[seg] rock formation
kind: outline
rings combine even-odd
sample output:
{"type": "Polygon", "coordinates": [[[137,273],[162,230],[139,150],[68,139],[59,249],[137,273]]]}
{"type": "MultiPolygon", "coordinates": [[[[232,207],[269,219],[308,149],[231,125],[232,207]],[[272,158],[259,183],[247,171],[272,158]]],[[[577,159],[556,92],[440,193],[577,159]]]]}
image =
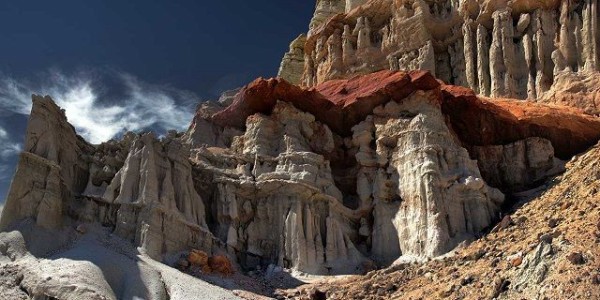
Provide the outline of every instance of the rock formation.
{"type": "MultiPolygon", "coordinates": [[[[446,83],[469,87],[483,96],[538,99],[550,90],[560,90],[566,86],[562,77],[586,73],[586,78],[596,78],[600,67],[600,37],[598,0],[573,1],[490,1],[486,0],[442,1],[419,0],[397,1],[389,0],[373,1],[318,1],[317,8],[304,45],[304,69],[293,76],[287,73],[286,78],[301,76],[303,86],[313,86],[331,79],[346,78],[379,70],[429,70],[446,83]],[[346,59],[339,60],[340,55],[346,59]]],[[[588,108],[589,104],[566,101],[561,102],[577,107],[588,108]]],[[[301,54],[296,50],[291,50],[284,61],[290,56],[301,54]]]]}
{"type": "Polygon", "coordinates": [[[283,59],[278,73],[278,77],[282,78],[289,82],[293,84],[300,84],[302,79],[302,74],[304,67],[304,45],[306,42],[306,36],[302,34],[292,42],[289,47],[289,52],[286,53],[283,59]]]}
{"type": "Polygon", "coordinates": [[[522,191],[536,186],[545,181],[548,177],[560,174],[563,170],[564,162],[556,158],[551,142],[545,139],[536,137],[523,140],[505,145],[485,146],[477,146],[473,148],[474,155],[479,163],[479,166],[484,178],[493,186],[500,187],[513,191],[522,191]]]}
{"type": "Polygon", "coordinates": [[[87,183],[89,166],[83,155],[94,148],[76,134],[74,128],[68,123],[64,113],[49,97],[33,96],[33,107],[29,119],[24,147],[24,151],[20,157],[18,166],[7,200],[16,199],[11,201],[6,201],[0,222],[0,228],[4,230],[14,221],[31,217],[36,219],[38,225],[51,229],[61,227],[63,223],[63,214],[70,198],[82,192],[87,183]]]}
{"type": "Polygon", "coordinates": [[[354,144],[360,147],[356,155],[358,166],[357,189],[362,207],[374,206],[373,217],[373,253],[381,260],[388,261],[397,258],[399,254],[420,257],[434,257],[445,253],[458,243],[473,236],[493,222],[505,197],[498,191],[487,186],[481,177],[476,162],[470,159],[468,153],[453,137],[445,123],[435,92],[425,92],[417,91],[400,104],[390,102],[375,109],[373,115],[354,127],[354,144]]]}
{"type": "Polygon", "coordinates": [[[446,253],[463,241],[472,239],[496,221],[506,193],[533,187],[561,170],[562,160],[586,149],[600,138],[600,120],[573,110],[510,100],[488,100],[478,97],[469,89],[442,84],[426,71],[399,72],[382,71],[347,80],[332,80],[310,89],[301,88],[280,79],[259,79],[238,91],[228,92],[221,102],[201,104],[187,134],[171,132],[159,140],[152,134],[125,134],[120,140],[92,146],[78,137],[58,107],[48,98],[35,97],[27,135],[27,140],[2,218],[2,229],[14,228],[22,219],[32,219],[41,227],[57,230],[83,223],[96,222],[109,227],[117,236],[130,241],[151,257],[161,260],[184,250],[197,249],[210,255],[227,254],[244,269],[272,264],[312,274],[338,274],[363,272],[374,264],[387,265],[400,257],[415,258],[433,257],[446,253]]]}
{"type": "Polygon", "coordinates": [[[600,273],[597,268],[600,251],[600,210],[597,205],[600,197],[600,142],[584,153],[576,156],[566,164],[566,172],[541,186],[542,190],[516,194],[520,204],[504,218],[509,222],[501,222],[484,238],[459,249],[452,255],[420,264],[401,264],[360,276],[318,282],[282,293],[296,298],[305,297],[307,291],[318,290],[332,299],[384,298],[389,299],[445,298],[488,299],[556,298],[563,299],[594,299],[600,297],[600,273]]]}
{"type": "Polygon", "coordinates": [[[560,72],[555,76],[555,80],[551,89],[540,96],[537,101],[544,103],[548,103],[575,107],[583,109],[586,113],[600,117],[600,72],[560,72]]]}
{"type": "MultiPolygon", "coordinates": [[[[352,274],[407,261],[424,261],[447,253],[487,232],[502,218],[502,206],[564,171],[565,162],[597,143],[600,138],[598,83],[599,66],[598,0],[569,1],[483,0],[441,1],[419,0],[319,0],[308,33],[295,39],[280,65],[279,78],[258,79],[243,88],[224,93],[220,100],[201,103],[186,133],[170,132],[159,138],[152,133],[127,133],[117,139],[94,146],[78,136],[59,107],[48,97],[33,96],[33,105],[24,146],[0,221],[0,262],[11,261],[13,267],[30,277],[20,281],[23,290],[36,297],[56,297],[65,291],[41,277],[46,269],[56,273],[56,259],[81,257],[79,251],[63,256],[51,256],[65,245],[97,243],[85,232],[92,227],[102,243],[126,242],[119,246],[153,283],[163,276],[149,258],[182,267],[221,271],[285,268],[308,274],[352,274]],[[45,252],[36,248],[46,242],[35,234],[41,231],[59,236],[45,252]],[[39,262],[40,266],[19,266],[18,259],[39,262]],[[522,101],[526,98],[578,108],[522,101]]],[[[132,289],[118,292],[112,280],[93,286],[78,274],[86,290],[76,292],[112,299],[138,293],[132,289]]],[[[68,265],[86,267],[93,278],[101,278],[111,264],[101,260],[96,267],[78,263],[68,265]]],[[[162,285],[146,292],[161,300],[173,291],[162,285]]],[[[514,222],[505,218],[494,233],[514,222]]]]}
{"type": "Polygon", "coordinates": [[[214,243],[218,243],[207,230],[203,202],[194,188],[191,165],[188,160],[189,146],[184,145],[172,133],[159,141],[151,134],[136,135],[130,133],[125,135],[122,141],[112,141],[99,145],[91,145],[76,134],[74,129],[67,121],[63,111],[48,97],[33,96],[33,106],[26,134],[25,150],[21,155],[16,174],[10,189],[0,223],[2,230],[9,230],[20,220],[31,218],[41,227],[57,230],[65,226],[73,226],[78,222],[97,222],[113,227],[116,234],[141,246],[153,257],[161,258],[164,253],[184,250],[193,247],[211,252],[214,243]]]}

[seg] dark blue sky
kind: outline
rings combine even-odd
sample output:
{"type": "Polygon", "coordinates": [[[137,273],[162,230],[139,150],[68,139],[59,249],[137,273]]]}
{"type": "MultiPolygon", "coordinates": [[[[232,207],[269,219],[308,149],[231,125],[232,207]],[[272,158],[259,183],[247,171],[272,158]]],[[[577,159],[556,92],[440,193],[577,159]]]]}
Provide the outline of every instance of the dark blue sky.
{"type": "MultiPolygon", "coordinates": [[[[81,74],[93,74],[91,82],[97,100],[92,107],[106,103],[126,106],[131,97],[118,96],[124,89],[121,73],[135,78],[136,86],[167,88],[167,93],[175,102],[214,98],[222,91],[242,85],[259,76],[268,77],[275,76],[281,59],[291,40],[306,30],[316,2],[309,0],[257,0],[201,1],[195,0],[163,1],[71,0],[51,1],[7,0],[0,2],[0,73],[3,84],[0,94],[5,99],[0,104],[0,142],[18,144],[22,142],[26,116],[10,105],[12,94],[7,91],[8,82],[16,83],[23,95],[41,91],[52,91],[68,93],[81,74]],[[61,74],[58,79],[48,80],[56,73],[61,74]],[[2,135],[1,128],[8,134],[2,135]]],[[[8,183],[3,177],[12,176],[16,155],[7,154],[10,150],[0,148],[0,202],[4,197],[8,183]]]]}
{"type": "Polygon", "coordinates": [[[156,83],[167,83],[203,94],[208,92],[224,77],[249,79],[258,76],[271,76],[275,74],[281,57],[292,39],[306,30],[314,7],[314,2],[309,0],[253,0],[203,1],[193,0],[165,1],[70,0],[50,1],[7,0],[0,2],[0,70],[19,76],[26,76],[37,71],[57,67],[67,71],[78,68],[108,66],[123,70],[141,77],[146,81],[156,83]]]}

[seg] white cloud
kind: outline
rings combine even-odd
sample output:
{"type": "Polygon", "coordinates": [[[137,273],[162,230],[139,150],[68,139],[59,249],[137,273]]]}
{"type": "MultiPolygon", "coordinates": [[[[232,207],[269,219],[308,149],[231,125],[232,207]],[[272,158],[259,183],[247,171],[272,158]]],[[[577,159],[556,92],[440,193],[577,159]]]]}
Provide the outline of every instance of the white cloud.
{"type": "Polygon", "coordinates": [[[200,100],[191,93],[177,90],[166,86],[156,86],[145,83],[128,74],[116,73],[112,72],[109,76],[116,78],[125,91],[121,97],[114,99],[108,99],[101,93],[102,79],[80,74],[69,76],[55,71],[49,73],[44,84],[36,85],[6,77],[0,81],[0,111],[28,115],[31,108],[31,93],[49,95],[61,108],[65,109],[68,120],[77,129],[78,133],[92,143],[99,143],[108,140],[125,131],[137,131],[150,128],[154,128],[163,131],[172,129],[179,130],[186,129],[193,115],[193,106],[200,100]]]}
{"type": "MultiPolygon", "coordinates": [[[[21,152],[21,146],[20,144],[11,142],[10,138],[7,132],[4,128],[0,127],[0,163],[2,159],[8,159],[8,158],[21,152]]],[[[2,171],[1,167],[0,171],[2,171]]],[[[2,176],[1,174],[0,177],[2,176]]]]}
{"type": "Polygon", "coordinates": [[[3,78],[0,82],[1,85],[0,90],[0,107],[2,108],[1,112],[10,112],[22,114],[29,114],[31,105],[30,94],[24,93],[22,84],[21,84],[10,78],[3,78]]]}
{"type": "MultiPolygon", "coordinates": [[[[21,152],[21,144],[11,142],[10,137],[8,133],[4,128],[0,127],[0,182],[8,180],[12,174],[10,165],[9,161],[13,159],[17,154],[21,152]]],[[[0,197],[3,197],[2,193],[0,189],[0,197]]],[[[0,198],[0,202],[2,199],[0,198]]]]}

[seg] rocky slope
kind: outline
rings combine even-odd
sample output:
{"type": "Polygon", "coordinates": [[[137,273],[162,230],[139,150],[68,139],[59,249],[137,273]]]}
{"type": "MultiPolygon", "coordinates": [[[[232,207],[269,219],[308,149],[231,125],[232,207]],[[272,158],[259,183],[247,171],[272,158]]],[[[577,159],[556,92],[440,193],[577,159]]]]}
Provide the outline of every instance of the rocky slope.
{"type": "Polygon", "coordinates": [[[600,63],[599,1],[595,0],[575,1],[539,1],[517,0],[508,1],[478,0],[435,1],[431,0],[379,0],[363,1],[325,0],[319,1],[307,36],[295,40],[280,70],[280,76],[294,83],[313,86],[331,79],[347,78],[357,74],[364,74],[379,70],[429,70],[446,83],[468,87],[484,96],[526,99],[543,99],[584,108],[590,113],[598,114],[597,96],[589,95],[591,101],[580,101],[568,96],[569,92],[589,92],[597,86],[583,83],[564,90],[572,78],[599,77],[600,63]],[[305,68],[299,68],[302,61],[305,68]]]}
{"type": "Polygon", "coordinates": [[[306,299],[320,293],[326,294],[328,299],[378,299],[382,298],[397,299],[555,299],[596,299],[600,297],[600,143],[588,151],[570,161],[564,174],[548,182],[536,190],[518,195],[518,203],[491,232],[482,239],[456,250],[450,255],[421,264],[400,264],[384,270],[371,272],[365,276],[318,283],[281,293],[295,298],[306,299]]]}

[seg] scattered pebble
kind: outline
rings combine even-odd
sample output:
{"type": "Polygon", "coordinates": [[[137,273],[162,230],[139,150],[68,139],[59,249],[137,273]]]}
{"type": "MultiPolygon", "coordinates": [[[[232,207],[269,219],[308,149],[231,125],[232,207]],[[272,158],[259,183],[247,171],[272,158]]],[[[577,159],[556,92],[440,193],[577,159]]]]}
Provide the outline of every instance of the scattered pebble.
{"type": "Polygon", "coordinates": [[[573,264],[578,265],[582,265],[586,263],[585,259],[581,253],[577,252],[573,252],[567,256],[567,259],[573,264]]]}
{"type": "Polygon", "coordinates": [[[552,243],[553,239],[553,235],[549,233],[548,233],[541,235],[539,238],[540,241],[543,242],[550,244],[552,243]]]}
{"type": "Polygon", "coordinates": [[[461,285],[464,286],[471,284],[474,280],[475,280],[473,276],[470,275],[465,277],[461,280],[461,285]]]}

